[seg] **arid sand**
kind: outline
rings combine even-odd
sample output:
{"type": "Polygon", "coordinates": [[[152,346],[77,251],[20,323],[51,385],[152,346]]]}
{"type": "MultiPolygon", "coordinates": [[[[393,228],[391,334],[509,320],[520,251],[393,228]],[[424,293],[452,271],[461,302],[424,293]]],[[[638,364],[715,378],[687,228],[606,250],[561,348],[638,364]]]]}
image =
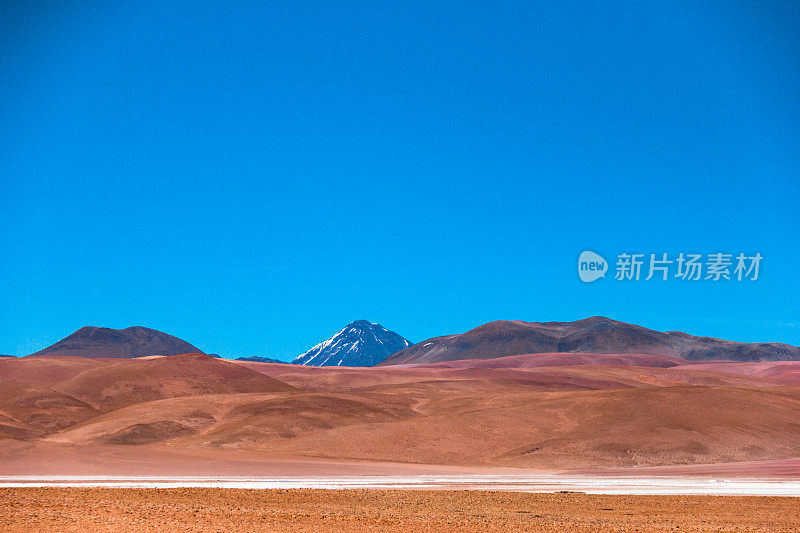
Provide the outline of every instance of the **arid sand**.
{"type": "Polygon", "coordinates": [[[0,490],[0,530],[7,531],[261,531],[280,530],[305,531],[360,531],[374,529],[385,531],[465,531],[508,530],[553,532],[589,531],[800,531],[800,499],[767,497],[659,496],[604,496],[580,494],[538,494],[479,491],[309,490],[165,489],[109,489],[16,488],[0,490]]]}

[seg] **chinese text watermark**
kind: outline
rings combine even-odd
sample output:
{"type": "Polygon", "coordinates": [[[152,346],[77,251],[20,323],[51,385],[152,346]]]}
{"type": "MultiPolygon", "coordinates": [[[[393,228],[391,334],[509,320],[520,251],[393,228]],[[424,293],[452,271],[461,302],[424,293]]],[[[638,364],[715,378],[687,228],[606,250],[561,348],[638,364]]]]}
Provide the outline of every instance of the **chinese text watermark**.
{"type": "MultiPolygon", "coordinates": [[[[739,281],[756,281],[759,276],[760,268],[763,257],[760,253],[748,254],[741,252],[737,254],[719,252],[707,254],[681,252],[677,254],[659,253],[629,253],[623,252],[616,256],[614,280],[621,281],[659,280],[664,281],[675,279],[683,281],[694,281],[707,280],[715,282],[728,280],[739,281]]],[[[585,251],[580,254],[578,262],[578,272],[581,280],[588,283],[604,277],[609,265],[604,258],[595,252],[585,251]]]]}

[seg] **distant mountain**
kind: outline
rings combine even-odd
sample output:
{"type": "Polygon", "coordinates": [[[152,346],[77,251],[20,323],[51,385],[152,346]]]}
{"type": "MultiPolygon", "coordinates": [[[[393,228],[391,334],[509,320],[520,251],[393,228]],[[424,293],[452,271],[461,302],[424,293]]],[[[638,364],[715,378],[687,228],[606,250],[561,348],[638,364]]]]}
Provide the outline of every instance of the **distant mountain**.
{"type": "Polygon", "coordinates": [[[10,355],[0,354],[0,357],[14,357],[16,356],[10,355]]]}
{"type": "Polygon", "coordinates": [[[251,356],[247,357],[240,357],[235,360],[241,361],[256,362],[270,363],[274,363],[287,364],[286,362],[270,358],[257,356],[251,356]]]}
{"type": "Polygon", "coordinates": [[[383,365],[410,363],[430,363],[469,359],[485,359],[533,353],[554,353],[558,352],[640,354],[668,356],[691,360],[774,361],[800,360],[800,348],[780,343],[739,343],[707,337],[699,337],[680,332],[661,332],[601,317],[592,317],[574,322],[547,322],[497,321],[488,323],[462,334],[431,338],[396,353],[384,361],[383,365]]]}
{"type": "Polygon", "coordinates": [[[76,356],[96,358],[133,358],[154,355],[174,355],[186,353],[203,353],[200,349],[176,337],[156,330],[138,326],[121,329],[116,329],[86,326],[80,329],[67,337],[44,349],[30,355],[33,356],[76,356]]]}
{"type": "Polygon", "coordinates": [[[365,320],[359,320],[351,323],[332,337],[318,344],[291,362],[297,364],[315,366],[374,366],[396,352],[412,345],[410,341],[376,323],[371,323],[365,320]]]}

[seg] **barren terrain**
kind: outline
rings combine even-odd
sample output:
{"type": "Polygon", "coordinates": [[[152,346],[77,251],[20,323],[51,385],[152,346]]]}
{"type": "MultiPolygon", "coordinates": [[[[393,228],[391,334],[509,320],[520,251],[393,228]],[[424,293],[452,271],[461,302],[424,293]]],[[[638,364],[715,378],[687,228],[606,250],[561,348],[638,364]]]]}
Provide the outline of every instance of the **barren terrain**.
{"type": "Polygon", "coordinates": [[[511,530],[552,532],[597,531],[741,531],[787,532],[800,530],[800,498],[684,496],[606,496],[569,493],[561,494],[502,493],[482,491],[284,490],[180,489],[39,489],[0,489],[0,529],[11,532],[34,531],[273,531],[277,530],[310,531],[503,531],[511,530]]]}
{"type": "Polygon", "coordinates": [[[231,362],[197,354],[127,360],[48,357],[0,360],[0,475],[135,474],[157,475],[270,473],[276,470],[301,474],[381,471],[384,465],[403,465],[433,472],[442,467],[541,471],[703,473],[735,475],[797,475],[800,455],[800,362],[735,363],[727,362],[691,362],[671,357],[636,354],[531,354],[492,359],[369,368],[317,367],[253,362],[231,362]]]}

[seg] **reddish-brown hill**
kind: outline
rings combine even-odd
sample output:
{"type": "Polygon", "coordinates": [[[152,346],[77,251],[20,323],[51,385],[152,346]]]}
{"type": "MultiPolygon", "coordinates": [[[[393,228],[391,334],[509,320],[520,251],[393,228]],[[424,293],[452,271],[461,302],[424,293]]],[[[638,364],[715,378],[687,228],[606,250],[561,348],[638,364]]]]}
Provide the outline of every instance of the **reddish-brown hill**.
{"type": "Polygon", "coordinates": [[[496,321],[480,326],[462,334],[433,338],[413,345],[390,356],[381,365],[417,363],[431,363],[469,359],[484,359],[534,353],[555,353],[560,352],[587,353],[642,354],[665,356],[694,360],[772,361],[781,360],[800,360],[800,348],[779,343],[740,343],[705,337],[698,337],[679,332],[661,332],[601,317],[593,317],[573,322],[548,322],[496,321]]]}
{"type": "Polygon", "coordinates": [[[33,354],[30,356],[70,356],[112,358],[131,358],[154,355],[173,355],[185,353],[204,353],[200,349],[176,337],[153,329],[137,326],[121,329],[117,329],[87,326],[80,329],[70,335],[48,347],[33,354]]]}
{"type": "MultiPolygon", "coordinates": [[[[225,361],[198,354],[140,359],[26,358],[0,364],[0,457],[5,464],[22,455],[29,465],[81,449],[82,469],[91,467],[91,449],[103,457],[104,465],[137,449],[135,469],[166,452],[181,454],[191,464],[211,456],[233,461],[241,454],[306,464],[317,461],[455,465],[484,465],[541,468],[603,468],[791,460],[800,456],[800,389],[795,382],[800,363],[696,363],[668,356],[639,354],[549,353],[415,365],[392,365],[371,368],[307,367],[296,365],[225,361]]],[[[113,467],[115,472],[125,472],[125,465],[113,467]]],[[[58,471],[70,473],[69,464],[58,471]]]]}
{"type": "Polygon", "coordinates": [[[59,389],[104,410],[109,410],[137,403],[174,397],[208,394],[270,392],[285,392],[293,389],[291,386],[237,364],[202,354],[184,354],[175,356],[138,360],[128,360],[105,365],[85,371],[62,384],[59,389]]]}
{"type": "Polygon", "coordinates": [[[46,435],[124,406],[167,398],[225,393],[247,393],[288,392],[295,389],[291,386],[236,364],[200,354],[185,354],[176,356],[131,360],[109,359],[92,359],[76,357],[42,358],[22,358],[0,362],[0,438],[26,439],[46,435]]]}

